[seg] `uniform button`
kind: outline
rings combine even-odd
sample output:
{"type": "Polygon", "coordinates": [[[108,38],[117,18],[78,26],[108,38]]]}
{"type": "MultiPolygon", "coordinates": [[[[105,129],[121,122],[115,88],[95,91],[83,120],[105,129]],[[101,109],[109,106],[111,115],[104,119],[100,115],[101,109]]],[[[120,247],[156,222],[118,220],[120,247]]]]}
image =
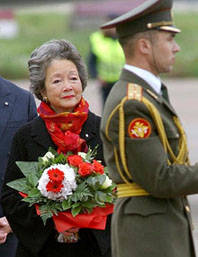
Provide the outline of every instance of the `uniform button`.
{"type": "Polygon", "coordinates": [[[185,208],[187,212],[190,212],[190,209],[188,205],[186,205],[185,208]]]}
{"type": "Polygon", "coordinates": [[[3,104],[6,106],[10,105],[9,104],[7,101],[3,104]]]}
{"type": "Polygon", "coordinates": [[[87,134],[84,135],[88,138],[90,136],[87,134]]]}
{"type": "Polygon", "coordinates": [[[179,138],[180,136],[177,132],[176,134],[176,138],[179,138]]]}

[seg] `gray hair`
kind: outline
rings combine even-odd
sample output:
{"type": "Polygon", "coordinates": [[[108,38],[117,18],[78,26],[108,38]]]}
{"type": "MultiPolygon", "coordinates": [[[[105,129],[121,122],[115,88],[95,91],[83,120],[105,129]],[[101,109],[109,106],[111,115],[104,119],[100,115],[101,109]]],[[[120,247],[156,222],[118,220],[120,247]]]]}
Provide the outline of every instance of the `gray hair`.
{"type": "Polygon", "coordinates": [[[87,85],[87,81],[88,77],[86,65],[79,52],[73,44],[65,40],[61,39],[62,40],[52,40],[43,44],[38,48],[33,51],[29,60],[28,61],[29,74],[30,82],[30,89],[40,101],[42,98],[41,92],[45,89],[46,70],[54,59],[64,59],[72,61],[75,65],[78,71],[79,75],[82,85],[83,91],[87,85]]]}

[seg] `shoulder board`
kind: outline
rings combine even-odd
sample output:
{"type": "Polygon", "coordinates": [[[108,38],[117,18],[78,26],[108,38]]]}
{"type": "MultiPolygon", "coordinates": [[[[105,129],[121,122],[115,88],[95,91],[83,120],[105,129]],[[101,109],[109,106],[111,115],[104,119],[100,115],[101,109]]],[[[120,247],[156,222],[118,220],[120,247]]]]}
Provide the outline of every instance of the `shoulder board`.
{"type": "Polygon", "coordinates": [[[142,101],[143,94],[143,90],[142,87],[136,84],[132,83],[128,83],[127,88],[127,100],[132,100],[132,99],[140,101],[142,101]]]}
{"type": "Polygon", "coordinates": [[[159,97],[154,93],[148,89],[146,89],[146,92],[156,100],[160,101],[159,100],[159,97]]]}

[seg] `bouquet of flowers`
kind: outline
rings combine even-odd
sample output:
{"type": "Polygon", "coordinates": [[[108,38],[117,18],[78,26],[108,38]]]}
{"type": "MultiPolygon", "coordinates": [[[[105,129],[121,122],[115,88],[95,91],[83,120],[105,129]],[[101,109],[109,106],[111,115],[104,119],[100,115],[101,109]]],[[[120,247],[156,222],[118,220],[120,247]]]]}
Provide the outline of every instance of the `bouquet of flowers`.
{"type": "Polygon", "coordinates": [[[78,152],[78,154],[73,154],[70,152],[66,155],[57,153],[54,149],[50,148],[44,157],[39,157],[37,162],[16,162],[17,165],[23,173],[24,177],[8,183],[8,186],[18,191],[24,197],[22,201],[28,202],[30,206],[35,205],[37,213],[42,219],[45,225],[48,218],[53,218],[57,231],[60,233],[74,227],[83,228],[105,229],[107,216],[113,212],[113,204],[116,198],[115,185],[109,177],[108,174],[107,168],[102,165],[100,161],[94,159],[96,154],[96,148],[92,151],[90,148],[87,153],[82,152],[78,152]]]}

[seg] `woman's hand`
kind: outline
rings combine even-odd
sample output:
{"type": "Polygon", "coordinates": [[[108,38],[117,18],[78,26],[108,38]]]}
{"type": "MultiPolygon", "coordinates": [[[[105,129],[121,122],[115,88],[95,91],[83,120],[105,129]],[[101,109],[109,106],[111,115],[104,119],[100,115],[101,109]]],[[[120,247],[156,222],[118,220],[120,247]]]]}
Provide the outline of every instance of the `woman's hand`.
{"type": "Polygon", "coordinates": [[[74,227],[66,231],[60,233],[58,237],[58,241],[60,242],[69,243],[75,243],[77,242],[79,238],[78,234],[79,228],[74,228],[74,227]]]}
{"type": "Polygon", "coordinates": [[[6,242],[7,236],[11,231],[12,233],[12,230],[6,218],[7,217],[1,217],[0,220],[0,244],[2,244],[6,242]]]}

